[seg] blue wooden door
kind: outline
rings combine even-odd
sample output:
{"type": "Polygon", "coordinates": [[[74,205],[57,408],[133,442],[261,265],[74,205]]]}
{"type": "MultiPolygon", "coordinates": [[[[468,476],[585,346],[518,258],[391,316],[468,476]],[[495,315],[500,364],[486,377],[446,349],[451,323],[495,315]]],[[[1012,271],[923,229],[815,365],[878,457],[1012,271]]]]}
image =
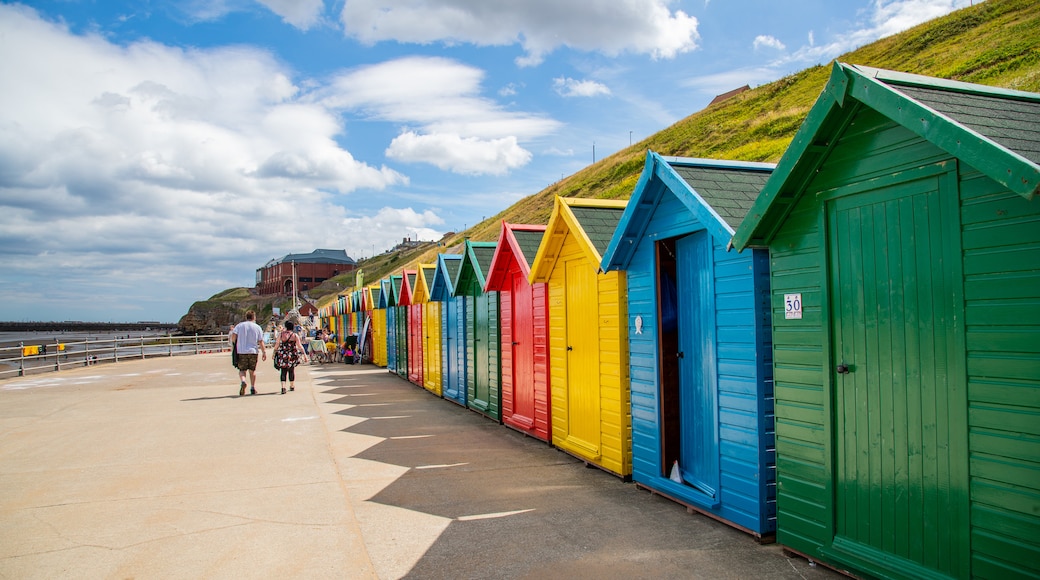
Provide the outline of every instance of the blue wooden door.
{"type": "Polygon", "coordinates": [[[444,345],[445,359],[443,385],[443,397],[464,404],[466,399],[465,392],[465,298],[457,297],[445,302],[444,315],[445,340],[444,345]]]}
{"type": "Polygon", "coordinates": [[[684,482],[705,494],[711,500],[718,501],[719,477],[719,445],[716,377],[714,343],[715,316],[711,237],[703,230],[677,240],[676,245],[680,383],[679,398],[681,428],[679,462],[684,482]]]}
{"type": "Polygon", "coordinates": [[[389,307],[385,309],[386,315],[386,323],[387,367],[391,372],[397,372],[397,338],[396,307],[389,307]]]}

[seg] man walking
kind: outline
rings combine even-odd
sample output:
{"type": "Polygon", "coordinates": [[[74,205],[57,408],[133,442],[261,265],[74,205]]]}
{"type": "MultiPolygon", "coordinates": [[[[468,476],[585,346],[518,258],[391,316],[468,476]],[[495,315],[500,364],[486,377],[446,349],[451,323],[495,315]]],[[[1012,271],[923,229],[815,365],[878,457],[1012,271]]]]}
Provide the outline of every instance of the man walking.
{"type": "Polygon", "coordinates": [[[246,312],[246,320],[235,326],[231,333],[231,339],[234,343],[234,347],[237,354],[237,366],[239,370],[240,384],[239,396],[244,396],[246,385],[245,377],[248,370],[249,378],[250,394],[255,395],[255,374],[259,351],[263,353],[263,361],[266,361],[266,349],[263,340],[263,330],[255,321],[255,313],[252,309],[246,312]]]}

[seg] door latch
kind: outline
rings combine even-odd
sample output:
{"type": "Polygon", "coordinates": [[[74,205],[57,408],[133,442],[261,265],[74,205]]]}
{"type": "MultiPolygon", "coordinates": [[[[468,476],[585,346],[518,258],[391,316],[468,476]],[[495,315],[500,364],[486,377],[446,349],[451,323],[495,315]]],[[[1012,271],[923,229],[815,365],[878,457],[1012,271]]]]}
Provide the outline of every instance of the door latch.
{"type": "Polygon", "coordinates": [[[842,363],[837,366],[836,370],[838,374],[849,374],[851,371],[849,365],[842,363]]]}

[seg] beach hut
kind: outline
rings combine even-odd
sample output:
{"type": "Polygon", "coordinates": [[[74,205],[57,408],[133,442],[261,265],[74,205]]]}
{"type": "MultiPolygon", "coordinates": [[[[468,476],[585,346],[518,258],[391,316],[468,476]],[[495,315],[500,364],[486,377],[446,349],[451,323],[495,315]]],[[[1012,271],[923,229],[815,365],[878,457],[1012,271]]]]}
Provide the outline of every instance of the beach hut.
{"type": "Polygon", "coordinates": [[[454,282],[457,277],[463,256],[452,254],[439,254],[431,292],[431,300],[441,303],[442,381],[442,397],[466,407],[466,342],[465,325],[466,321],[465,298],[454,296],[454,282]]]}
{"type": "Polygon", "coordinates": [[[430,293],[436,269],[436,264],[420,264],[417,271],[417,285],[413,293],[413,301],[421,307],[422,375],[422,386],[432,393],[438,396],[442,396],[442,363],[441,340],[442,331],[441,318],[441,303],[430,299],[430,293]]]}
{"type": "Polygon", "coordinates": [[[531,283],[547,283],[549,306],[551,409],[552,445],[624,479],[631,475],[631,423],[630,418],[625,274],[621,272],[600,273],[601,258],[625,208],[625,201],[556,198],[551,217],[531,268],[531,283]]]}
{"type": "Polygon", "coordinates": [[[382,367],[387,367],[386,309],[382,301],[382,282],[368,286],[368,295],[371,299],[370,324],[371,347],[370,354],[372,364],[382,367]]]}
{"type": "Polygon", "coordinates": [[[548,345],[548,295],[545,283],[531,284],[528,279],[533,261],[546,228],[542,225],[509,224],[503,221],[499,240],[487,276],[485,291],[498,291],[500,295],[501,392],[503,424],[545,441],[550,440],[550,395],[548,345]]]}
{"type": "Polygon", "coordinates": [[[390,275],[393,305],[394,347],[396,353],[395,364],[392,371],[400,377],[408,379],[408,307],[400,302],[405,299],[403,290],[404,284],[404,275],[390,275]]]}
{"type": "Polygon", "coordinates": [[[778,541],[789,549],[861,576],[939,578],[1020,578],[1040,576],[1040,331],[1040,145],[1040,95],[836,63],[826,86],[732,241],[735,248],[769,247],[771,266],[778,486],[778,541]]]}
{"type": "Polygon", "coordinates": [[[642,173],[601,263],[603,271],[626,271],[629,327],[633,478],[637,484],[762,538],[775,532],[775,463],[773,430],[771,339],[769,319],[768,252],[762,249],[741,254],[727,251],[730,238],[773,170],[772,164],[665,157],[648,151],[642,173]]]}
{"type": "Polygon", "coordinates": [[[455,285],[455,295],[463,297],[466,303],[466,404],[469,408],[500,422],[500,387],[499,292],[484,292],[485,275],[493,257],[497,242],[474,242],[467,239],[455,285]]]}
{"type": "Polygon", "coordinates": [[[402,271],[403,278],[402,282],[401,303],[405,308],[405,315],[407,322],[406,334],[407,350],[407,369],[404,377],[417,386],[423,387],[423,352],[422,305],[414,301],[416,288],[418,284],[418,270],[406,269],[402,271]]]}

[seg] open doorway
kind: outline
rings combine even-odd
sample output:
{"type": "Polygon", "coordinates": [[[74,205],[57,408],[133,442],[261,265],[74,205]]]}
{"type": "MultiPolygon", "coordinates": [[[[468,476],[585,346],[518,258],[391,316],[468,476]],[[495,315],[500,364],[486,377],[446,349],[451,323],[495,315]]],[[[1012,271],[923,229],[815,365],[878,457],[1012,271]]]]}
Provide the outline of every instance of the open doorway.
{"type": "Polygon", "coordinates": [[[670,478],[673,465],[678,464],[682,483],[702,492],[711,503],[718,503],[719,474],[718,377],[715,361],[715,308],[712,245],[711,236],[702,230],[682,237],[657,242],[657,281],[661,415],[662,476],[670,478]]]}

